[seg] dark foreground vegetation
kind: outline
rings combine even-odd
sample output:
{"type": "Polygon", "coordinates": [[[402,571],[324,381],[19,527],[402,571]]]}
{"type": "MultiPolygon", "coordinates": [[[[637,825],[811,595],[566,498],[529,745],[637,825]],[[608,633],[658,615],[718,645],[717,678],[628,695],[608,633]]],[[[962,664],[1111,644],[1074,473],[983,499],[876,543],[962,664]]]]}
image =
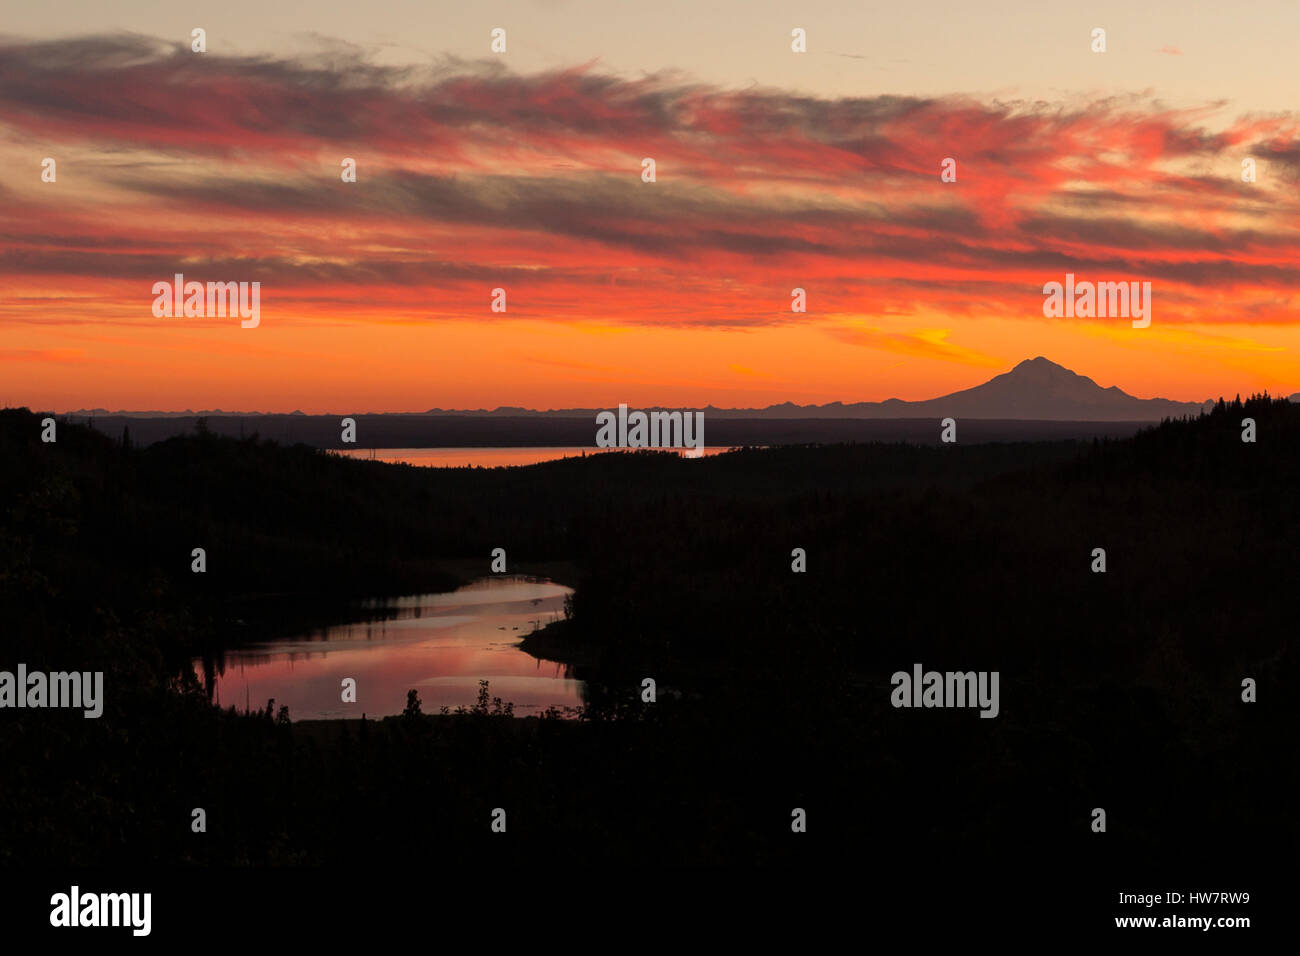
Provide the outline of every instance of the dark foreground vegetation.
{"type": "Polygon", "coordinates": [[[867,444],[749,450],[694,462],[657,454],[604,455],[516,469],[429,470],[334,458],[303,447],[199,434],[141,448],[80,426],[60,425],[57,444],[41,444],[39,419],[25,411],[0,412],[0,669],[106,671],[106,710],[98,721],[68,711],[0,709],[0,865],[167,863],[518,863],[791,863],[932,867],[979,881],[1000,866],[1053,874],[1095,865],[1282,857],[1295,851],[1297,547],[1300,537],[1300,407],[1260,398],[1116,441],[930,446],[867,444]],[[471,713],[304,725],[214,708],[185,663],[289,620],[343,614],[346,598],[451,588],[500,546],[516,565],[569,559],[579,569],[572,618],[529,639],[535,653],[572,663],[591,682],[584,720],[513,718],[485,706],[471,713]],[[889,675],[917,663],[934,670],[999,670],[1001,713],[892,708],[889,675]],[[791,834],[792,808],[807,809],[808,833],[791,834]],[[507,809],[508,835],[490,833],[495,807],[507,809]],[[1257,419],[1258,442],[1241,442],[1241,418],[1257,419]],[[194,547],[207,549],[207,573],[190,573],[194,547]],[[191,833],[192,808],[206,809],[208,832],[191,833]],[[644,677],[658,682],[657,703],[639,701],[644,677]],[[792,548],[806,549],[807,573],[791,573],[792,548]],[[1094,807],[1108,812],[1106,834],[1089,830],[1094,807]],[[1245,677],[1258,681],[1258,703],[1241,701],[1245,677]],[[1089,571],[1096,547],[1106,548],[1107,573],[1089,571]]]}

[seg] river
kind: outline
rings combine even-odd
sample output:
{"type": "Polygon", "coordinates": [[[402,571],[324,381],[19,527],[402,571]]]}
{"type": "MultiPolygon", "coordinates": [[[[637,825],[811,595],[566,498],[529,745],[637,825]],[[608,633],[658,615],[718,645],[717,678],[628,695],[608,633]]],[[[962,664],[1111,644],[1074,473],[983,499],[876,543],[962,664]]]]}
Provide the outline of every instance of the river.
{"type": "MultiPolygon", "coordinates": [[[[582,681],[571,678],[565,665],[536,659],[517,646],[524,635],[563,615],[563,600],[572,590],[549,580],[502,575],[478,580],[453,591],[363,602],[371,621],[330,626],[305,635],[294,635],[226,651],[215,663],[211,675],[214,701],[222,706],[259,709],[274,697],[276,710],[287,704],[291,720],[387,716],[402,713],[410,688],[418,690],[424,713],[437,713],[440,707],[473,706],[482,680],[489,681],[490,695],[513,703],[516,715],[536,714],[552,706],[570,713],[582,704],[582,681]],[[356,703],[342,701],[343,679],[356,680],[356,703]]],[[[192,662],[201,680],[205,678],[202,659],[192,662]]]]}

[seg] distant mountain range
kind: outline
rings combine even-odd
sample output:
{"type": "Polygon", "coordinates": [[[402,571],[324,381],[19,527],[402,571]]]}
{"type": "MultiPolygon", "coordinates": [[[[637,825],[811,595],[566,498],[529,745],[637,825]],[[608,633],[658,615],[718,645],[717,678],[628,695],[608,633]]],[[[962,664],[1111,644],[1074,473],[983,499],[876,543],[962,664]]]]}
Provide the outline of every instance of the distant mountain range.
{"type": "Polygon", "coordinates": [[[1028,360],[978,386],[929,400],[909,401],[892,398],[881,402],[835,403],[818,406],[799,406],[788,402],[758,411],[738,413],[710,409],[719,417],[803,418],[852,418],[879,419],[952,417],[958,419],[1075,421],[1143,421],[1197,414],[1214,402],[1182,402],[1161,398],[1139,399],[1114,386],[1104,389],[1092,380],[1041,357],[1028,360]]]}
{"type": "MultiPolygon", "coordinates": [[[[1197,414],[1214,402],[1183,402],[1161,398],[1139,399],[1114,386],[1103,388],[1090,379],[1040,356],[1023,362],[983,384],[930,400],[908,401],[892,398],[881,402],[833,403],[822,405],[798,405],[788,402],[759,409],[723,409],[710,405],[705,407],[706,416],[721,419],[890,419],[952,417],[959,419],[1101,422],[1124,421],[1157,421],[1163,418],[1197,414]]],[[[436,408],[420,413],[391,413],[398,417],[407,415],[510,418],[593,418],[600,408],[574,408],[542,411],[513,407],[500,407],[490,410],[448,410],[436,408]]],[[[196,416],[253,416],[265,414],[216,410],[172,412],[153,411],[131,412],[83,409],[70,413],[73,417],[110,416],[153,418],[186,418],[196,416]]],[[[1293,402],[1300,402],[1300,391],[1288,397],[1293,402]]],[[[304,416],[300,410],[290,414],[304,416]]]]}

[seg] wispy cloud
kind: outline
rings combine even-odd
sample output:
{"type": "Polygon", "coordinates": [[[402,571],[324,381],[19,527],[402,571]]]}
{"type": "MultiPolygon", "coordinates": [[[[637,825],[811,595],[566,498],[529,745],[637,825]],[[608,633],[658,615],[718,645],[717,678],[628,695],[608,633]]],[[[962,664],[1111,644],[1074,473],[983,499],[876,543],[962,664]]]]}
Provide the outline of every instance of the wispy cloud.
{"type": "Polygon", "coordinates": [[[910,332],[896,332],[858,325],[843,325],[828,329],[828,333],[843,342],[876,350],[890,352],[912,357],[937,359],[956,364],[991,368],[1006,365],[1006,360],[948,342],[952,329],[923,329],[910,332]]]}
{"type": "Polygon", "coordinates": [[[41,349],[29,350],[21,349],[11,350],[0,350],[0,362],[80,364],[88,361],[85,351],[80,349],[41,349]]]}
{"type": "MultiPolygon", "coordinates": [[[[48,315],[48,290],[80,299],[82,313],[149,307],[148,285],[179,270],[200,280],[258,279],[280,322],[415,322],[487,314],[488,289],[508,287],[511,316],[620,325],[751,326],[820,320],[839,314],[982,314],[1041,321],[1041,285],[1063,274],[1154,282],[1161,323],[1296,323],[1300,298],[1300,199],[1291,182],[1300,171],[1300,121],[1295,114],[1248,116],[1210,128],[1211,110],[1173,110],[1139,97],[1075,105],[888,96],[830,99],[771,89],[725,90],[670,73],[627,80],[587,66],[533,75],[511,74],[498,63],[446,60],[424,69],[385,67],[338,46],[316,57],[201,57],[149,38],[123,35],[0,46],[0,153],[8,170],[31,166],[31,142],[61,161],[57,186],[34,174],[6,182],[0,219],[0,280],[10,287],[0,322],[48,315]],[[1251,185],[1238,175],[1244,157],[1255,157],[1264,173],[1251,185]],[[789,312],[790,289],[808,289],[809,313],[789,312]],[[340,182],[340,160],[358,160],[358,183],[340,182]],[[957,183],[940,182],[940,163],[957,160],[957,183]],[[641,159],[657,162],[657,183],[641,182],[641,159]]],[[[876,346],[985,365],[993,361],[920,331],[899,341],[876,335],[876,346]]]]}

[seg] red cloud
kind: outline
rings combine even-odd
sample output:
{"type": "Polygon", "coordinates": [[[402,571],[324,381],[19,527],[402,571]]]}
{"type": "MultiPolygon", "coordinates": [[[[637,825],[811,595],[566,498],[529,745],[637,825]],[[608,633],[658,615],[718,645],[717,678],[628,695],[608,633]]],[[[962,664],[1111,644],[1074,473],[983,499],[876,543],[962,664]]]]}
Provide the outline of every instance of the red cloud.
{"type": "Polygon", "coordinates": [[[788,310],[792,286],[810,287],[810,313],[980,312],[1041,318],[1041,285],[1063,276],[1152,280],[1163,321],[1248,314],[1253,321],[1292,322],[1300,283],[1292,266],[1300,252],[1296,193],[1278,187],[1300,167],[1300,124],[1294,116],[1245,117],[1222,131],[1206,127],[1208,112],[1176,112],[1145,101],[1103,101],[1080,107],[1034,103],[984,103],[961,97],[822,99],[775,90],[724,90],[670,75],[627,80],[582,68],[525,77],[477,64],[451,64],[423,72],[349,62],[203,56],[130,37],[0,47],[0,129],[57,157],[112,150],[114,161],[61,162],[59,184],[40,183],[37,173],[6,188],[0,246],[0,280],[13,287],[0,316],[16,321],[50,304],[21,294],[55,288],[89,308],[149,318],[149,285],[180,271],[198,280],[261,280],[265,304],[286,318],[409,321],[488,313],[489,291],[506,286],[511,316],[557,316],[637,323],[743,325],[798,321],[788,310]],[[1273,177],[1245,185],[1237,174],[1246,155],[1270,164],[1273,177]],[[339,162],[346,156],[358,159],[359,182],[342,183],[339,162]],[[641,182],[643,157],[656,160],[657,182],[641,182]],[[957,182],[939,180],[944,158],[956,160],[957,182]]]}

